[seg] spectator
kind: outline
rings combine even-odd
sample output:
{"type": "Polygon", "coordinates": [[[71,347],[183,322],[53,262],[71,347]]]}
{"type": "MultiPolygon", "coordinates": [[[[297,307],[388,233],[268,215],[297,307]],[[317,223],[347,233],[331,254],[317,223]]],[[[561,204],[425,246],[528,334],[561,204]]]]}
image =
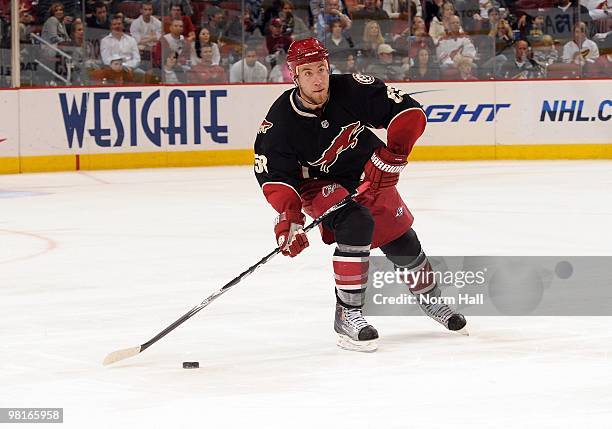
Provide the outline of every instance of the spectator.
{"type": "MultiPolygon", "coordinates": [[[[605,51],[607,52],[610,49],[612,49],[612,31],[607,31],[607,32],[603,33],[599,33],[595,36],[597,36],[597,41],[600,52],[605,51]]],[[[610,20],[608,30],[612,30],[612,20],[610,20]]]]}
{"type": "Polygon", "coordinates": [[[545,34],[545,18],[544,9],[538,9],[534,17],[531,21],[527,27],[526,34],[526,40],[532,44],[539,42],[545,34]]]}
{"type": "Polygon", "coordinates": [[[488,19],[488,12],[491,8],[496,7],[501,3],[497,0],[479,0],[480,11],[479,14],[481,22],[482,24],[482,21],[488,19]]]}
{"type": "Polygon", "coordinates": [[[283,24],[283,35],[292,36],[294,40],[300,40],[311,36],[311,33],[307,26],[302,19],[294,14],[294,7],[292,2],[288,0],[283,0],[282,7],[279,16],[283,24]]]}
{"type": "Polygon", "coordinates": [[[32,33],[33,25],[35,19],[31,13],[28,10],[22,9],[19,15],[19,26],[20,42],[30,44],[31,42],[30,34],[32,33]]]}
{"type": "Polygon", "coordinates": [[[395,49],[403,56],[407,56],[413,59],[417,57],[418,51],[421,49],[426,49],[432,54],[435,50],[435,46],[433,40],[429,34],[427,33],[424,19],[420,17],[415,17],[412,24],[412,28],[410,34],[404,34],[396,39],[395,44],[395,49]]]}
{"type": "Polygon", "coordinates": [[[194,41],[196,36],[195,33],[195,28],[189,16],[183,15],[183,11],[182,6],[177,4],[173,4],[170,8],[170,15],[163,18],[163,30],[165,34],[170,32],[170,26],[174,20],[181,20],[183,24],[183,35],[188,42],[194,41]]]}
{"type": "MultiPolygon", "coordinates": [[[[283,5],[283,0],[273,0],[270,6],[265,9],[264,14],[262,21],[262,35],[267,35],[267,30],[269,26],[270,21],[274,18],[278,18],[282,9],[283,5]]],[[[318,15],[313,13],[315,17],[318,15]]],[[[268,2],[265,3],[268,4],[268,2]]]]}
{"type": "Polygon", "coordinates": [[[166,7],[165,12],[171,11],[172,6],[179,6],[181,10],[183,15],[191,18],[194,13],[190,0],[164,0],[162,3],[163,6],[166,7]]]}
{"type": "Polygon", "coordinates": [[[178,65],[178,54],[172,50],[165,52],[163,64],[162,68],[162,72],[161,79],[163,83],[170,84],[181,84],[186,82],[185,72],[182,67],[178,65]]]}
{"type": "Polygon", "coordinates": [[[582,22],[578,22],[574,29],[574,36],[573,40],[565,44],[563,48],[562,60],[566,63],[573,63],[583,65],[587,62],[593,63],[599,56],[599,50],[597,45],[593,41],[588,39],[586,32],[587,31],[586,24],[582,22]]]}
{"type": "Polygon", "coordinates": [[[545,21],[544,34],[548,34],[552,36],[554,40],[564,43],[571,41],[573,37],[573,29],[578,22],[584,22],[587,27],[587,34],[591,35],[595,33],[591,27],[592,20],[587,9],[583,6],[579,4],[572,4],[572,0],[559,0],[558,6],[547,11],[547,15],[545,21]]]}
{"type": "Polygon", "coordinates": [[[213,64],[213,49],[211,43],[205,43],[200,46],[201,60],[197,65],[193,66],[187,74],[191,83],[223,83],[227,82],[227,78],[225,70],[219,65],[213,64]]]}
{"type": "Polygon", "coordinates": [[[593,21],[606,20],[612,18],[612,12],[609,10],[612,6],[609,0],[580,0],[580,4],[588,10],[589,15],[593,21]]]}
{"type": "Polygon", "coordinates": [[[78,47],[80,51],[84,46],[85,42],[84,35],[84,25],[82,21],[76,20],[71,27],[70,41],[66,47],[78,47]]]}
{"type": "Polygon", "coordinates": [[[346,73],[362,73],[363,69],[359,68],[359,67],[357,59],[354,54],[350,54],[346,56],[346,61],[344,62],[342,70],[346,73]]]}
{"type": "Polygon", "coordinates": [[[276,65],[272,69],[268,78],[268,82],[285,83],[289,83],[293,82],[289,68],[286,61],[286,54],[283,52],[279,52],[276,61],[276,65]]]}
{"type": "Polygon", "coordinates": [[[118,55],[122,57],[124,62],[124,66],[131,70],[136,69],[140,63],[140,55],[136,40],[131,36],[124,33],[122,18],[114,15],[111,20],[111,33],[102,39],[100,45],[100,52],[103,65],[110,65],[111,58],[118,55]]]}
{"type": "Polygon", "coordinates": [[[62,4],[64,11],[64,24],[68,26],[72,23],[74,17],[81,15],[81,3],[77,0],[39,0],[37,3],[33,0],[22,0],[18,2],[23,4],[24,8],[30,10],[38,20],[38,22],[46,21],[52,15],[50,10],[53,3],[58,3],[62,4]]]}
{"type": "Polygon", "coordinates": [[[156,45],[161,37],[162,25],[159,19],[153,16],[153,5],[149,0],[141,4],[141,15],[133,21],[130,28],[130,32],[136,41],[140,50],[149,49],[156,45]]]}
{"type": "Polygon", "coordinates": [[[266,44],[267,50],[269,55],[273,55],[282,50],[285,52],[287,52],[293,40],[291,36],[283,35],[282,32],[282,21],[278,18],[273,18],[270,22],[269,33],[266,37],[266,44]]]}
{"type": "MultiPolygon", "coordinates": [[[[342,9],[341,7],[342,12],[348,15],[352,19],[354,13],[359,10],[363,9],[364,5],[361,1],[362,0],[341,0],[342,9]]],[[[313,1],[311,0],[311,6],[313,1]]]]}
{"type": "Polygon", "coordinates": [[[110,59],[110,65],[102,68],[103,69],[95,69],[90,71],[89,73],[93,83],[104,85],[121,85],[128,83],[135,82],[135,76],[133,70],[123,65],[123,58],[119,55],[113,55],[110,59]]]}
{"type": "Polygon", "coordinates": [[[425,3],[425,9],[424,16],[426,26],[429,30],[430,24],[434,17],[439,16],[441,7],[446,0],[426,0],[425,3]]]}
{"type": "Polygon", "coordinates": [[[416,13],[409,15],[412,17],[417,16],[421,16],[421,5],[420,1],[415,2],[414,0],[384,0],[382,7],[385,12],[386,12],[390,19],[399,19],[402,11],[411,9],[414,4],[414,12],[416,13]],[[410,6],[406,5],[410,2],[410,6]]]}
{"type": "Polygon", "coordinates": [[[125,16],[123,12],[119,11],[114,14],[114,16],[122,17],[121,18],[124,25],[124,28],[129,27],[133,21],[133,19],[125,16]]]}
{"type": "Polygon", "coordinates": [[[257,53],[255,47],[246,47],[245,58],[233,64],[230,69],[230,82],[234,83],[237,82],[266,82],[268,73],[267,68],[262,63],[257,60],[257,53]]]}
{"type": "Polygon", "coordinates": [[[332,64],[332,74],[349,73],[362,73],[363,71],[357,67],[357,59],[355,58],[355,54],[351,53],[347,54],[345,58],[338,59],[338,64],[332,64]]]}
{"type": "Polygon", "coordinates": [[[110,18],[108,12],[108,7],[106,3],[100,0],[93,2],[88,2],[88,7],[91,3],[91,8],[92,12],[90,16],[86,17],[86,25],[85,40],[93,46],[95,57],[96,59],[100,60],[100,45],[101,41],[108,33],[110,29],[110,18]]]}
{"type": "Polygon", "coordinates": [[[472,74],[473,67],[476,67],[473,63],[471,58],[463,57],[458,60],[456,65],[459,72],[459,79],[463,81],[473,81],[478,79],[472,74]]]}
{"type": "Polygon", "coordinates": [[[449,21],[449,33],[439,41],[437,52],[438,60],[442,68],[445,67],[453,66],[456,61],[463,57],[467,57],[474,59],[476,55],[476,50],[471,40],[468,36],[461,32],[460,20],[458,16],[452,16],[449,21]]]}
{"type": "Polygon", "coordinates": [[[480,4],[479,0],[454,0],[454,4],[457,14],[460,18],[462,27],[467,34],[475,34],[482,31],[483,18],[481,16],[480,4]]]}
{"type": "MultiPolygon", "coordinates": [[[[330,25],[332,21],[339,20],[341,23],[344,31],[348,32],[352,25],[351,19],[340,11],[340,0],[325,0],[323,8],[317,17],[316,30],[318,40],[324,41],[326,36],[330,31],[330,25]]],[[[350,37],[349,33],[346,34],[350,37]]]]}
{"type": "MultiPolygon", "coordinates": [[[[395,40],[399,36],[410,32],[411,26],[414,20],[417,16],[417,6],[414,0],[397,0],[399,3],[399,14],[397,18],[391,18],[389,31],[391,40],[395,40]]],[[[383,10],[385,6],[388,2],[383,2],[383,10]]],[[[419,9],[420,7],[420,1],[419,3],[419,9]]]]}
{"type": "MultiPolygon", "coordinates": [[[[50,16],[45,22],[42,30],[41,37],[42,39],[55,46],[59,44],[70,42],[70,38],[64,24],[65,20],[64,11],[64,6],[60,2],[52,4],[49,10],[50,16]]],[[[48,54],[54,56],[55,53],[49,49],[48,54]]]]}
{"type": "Polygon", "coordinates": [[[554,45],[554,41],[550,35],[544,35],[539,42],[533,45],[533,59],[542,67],[546,69],[552,64],[558,61],[558,53],[554,45]]]}
{"type": "Polygon", "coordinates": [[[378,55],[378,47],[385,42],[379,25],[377,21],[372,20],[367,22],[363,30],[361,43],[359,46],[359,53],[362,57],[360,59],[364,64],[357,64],[358,68],[367,68],[370,62],[375,62],[378,55]]]}
{"type": "Polygon", "coordinates": [[[389,21],[390,19],[388,15],[380,6],[381,0],[364,0],[364,7],[361,9],[353,13],[353,24],[352,33],[355,35],[359,35],[363,34],[363,30],[368,21],[372,20],[377,21],[380,31],[383,36],[389,32],[389,21]]]}
{"type": "Polygon", "coordinates": [[[108,15],[108,11],[106,3],[99,1],[94,4],[94,14],[86,20],[88,29],[93,28],[101,29],[106,30],[110,30],[110,21],[108,15]]]}
{"type": "Polygon", "coordinates": [[[506,20],[502,19],[497,25],[495,36],[495,56],[504,55],[504,60],[512,57],[511,48],[515,42],[513,32],[510,26],[506,20]]]}
{"type": "Polygon", "coordinates": [[[172,20],[168,33],[162,36],[155,48],[153,55],[155,64],[165,65],[168,60],[167,57],[167,52],[174,52],[176,55],[176,62],[173,67],[177,64],[183,65],[187,64],[191,57],[191,44],[187,42],[183,34],[183,20],[179,18],[176,18],[172,20]],[[165,59],[163,63],[159,60],[163,57],[165,59]]]}
{"type": "MultiPolygon", "coordinates": [[[[316,22],[310,21],[310,17],[316,19],[324,8],[325,6],[325,0],[308,0],[309,7],[308,9],[310,13],[309,21],[313,26],[316,22]]],[[[360,9],[364,6],[357,4],[358,0],[340,0],[339,4],[339,8],[342,13],[346,15],[351,15],[356,10],[360,9]]]]}
{"type": "Polygon", "coordinates": [[[489,35],[480,37],[478,46],[479,60],[479,64],[482,78],[490,78],[498,75],[504,63],[510,59],[515,55],[513,47],[514,43],[513,32],[506,20],[500,19],[496,27],[496,34],[492,37],[489,35]]]}
{"type": "Polygon", "coordinates": [[[495,7],[490,7],[487,12],[487,19],[483,19],[480,24],[481,26],[481,32],[493,37],[497,34],[497,30],[502,18],[500,12],[499,8],[495,7]]]}
{"type": "Polygon", "coordinates": [[[602,54],[596,59],[594,63],[587,63],[585,69],[585,76],[592,78],[612,78],[612,48],[607,50],[602,50],[602,54]]]}
{"type": "Polygon", "coordinates": [[[262,6],[262,0],[245,0],[245,14],[243,18],[245,30],[250,36],[254,33],[256,29],[260,30],[261,35],[264,35],[263,24],[263,20],[264,14],[262,6]]]}
{"type": "Polygon", "coordinates": [[[225,18],[225,13],[222,9],[217,6],[212,6],[207,8],[208,17],[208,21],[207,26],[210,32],[212,42],[219,43],[222,38],[225,34],[227,30],[227,24],[225,18]]]}
{"type": "MultiPolygon", "coordinates": [[[[445,1],[440,9],[440,16],[435,16],[430,24],[429,30],[429,34],[433,40],[434,44],[438,44],[439,40],[446,35],[450,28],[450,21],[451,17],[456,16],[454,7],[452,2],[448,1],[445,1]]],[[[459,26],[459,31],[463,32],[460,24],[459,26]]]]}
{"type": "Polygon", "coordinates": [[[212,51],[211,62],[212,65],[219,65],[221,60],[220,51],[217,43],[211,42],[210,32],[207,27],[202,27],[198,34],[198,38],[192,43],[191,50],[191,64],[194,65],[200,64],[202,61],[202,46],[210,46],[212,51]]]}
{"type": "Polygon", "coordinates": [[[515,45],[515,57],[511,60],[507,61],[501,68],[500,77],[504,79],[524,79],[541,77],[541,68],[535,61],[529,58],[529,47],[528,42],[524,40],[520,40],[515,45]]]}
{"type": "Polygon", "coordinates": [[[93,47],[90,42],[85,40],[84,29],[84,24],[79,19],[73,23],[70,37],[71,41],[66,45],[62,49],[72,57],[73,70],[72,74],[73,78],[72,84],[86,84],[87,80],[86,68],[99,68],[98,62],[94,60],[93,47]]]}
{"type": "MultiPolygon", "coordinates": [[[[46,41],[52,45],[52,47],[43,44],[41,47],[41,54],[39,60],[47,67],[53,70],[60,75],[65,75],[64,60],[56,51],[70,42],[70,38],[67,32],[65,24],[69,23],[64,14],[64,6],[60,3],[53,3],[49,9],[50,16],[45,22],[42,30],[41,37],[46,41]]],[[[44,84],[57,84],[58,82],[52,79],[44,84]]],[[[9,27],[3,25],[0,21],[0,27],[9,27]]]]}
{"type": "Polygon", "coordinates": [[[408,78],[411,81],[435,81],[439,80],[439,68],[434,64],[433,57],[428,50],[423,48],[418,51],[414,66],[409,69],[408,78]]]}
{"type": "Polygon", "coordinates": [[[246,20],[246,12],[245,15],[234,15],[229,22],[225,21],[224,15],[220,14],[217,14],[218,17],[222,17],[216,29],[210,27],[213,23],[213,21],[209,21],[208,25],[211,35],[211,40],[219,44],[220,48],[227,44],[239,49],[242,44],[243,34],[245,40],[249,40],[253,36],[252,29],[250,26],[250,21],[246,20]],[[218,36],[213,38],[215,31],[218,36]]]}
{"type": "Polygon", "coordinates": [[[343,61],[352,50],[351,44],[342,33],[342,23],[338,20],[335,21],[332,21],[330,31],[325,40],[325,45],[329,52],[329,59],[330,63],[337,65],[343,61]]]}
{"type": "Polygon", "coordinates": [[[385,81],[397,81],[404,80],[407,68],[393,63],[393,53],[395,50],[389,45],[384,43],[379,45],[377,52],[378,54],[378,61],[369,65],[365,72],[368,74],[377,77],[385,81]]]}

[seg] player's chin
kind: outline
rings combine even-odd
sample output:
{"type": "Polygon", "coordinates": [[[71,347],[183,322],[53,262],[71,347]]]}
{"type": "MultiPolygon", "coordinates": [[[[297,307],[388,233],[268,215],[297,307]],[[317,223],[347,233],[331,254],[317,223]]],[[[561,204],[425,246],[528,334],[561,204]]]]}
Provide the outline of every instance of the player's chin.
{"type": "Polygon", "coordinates": [[[322,90],[320,91],[314,92],[312,97],[313,99],[316,103],[314,104],[321,104],[327,101],[328,94],[326,90],[322,90]]]}

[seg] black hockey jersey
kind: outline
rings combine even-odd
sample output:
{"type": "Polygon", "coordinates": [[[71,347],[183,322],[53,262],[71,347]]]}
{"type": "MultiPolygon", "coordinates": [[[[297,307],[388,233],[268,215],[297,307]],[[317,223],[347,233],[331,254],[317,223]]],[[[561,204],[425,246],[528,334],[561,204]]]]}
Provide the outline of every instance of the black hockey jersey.
{"type": "Polygon", "coordinates": [[[350,191],[358,186],[365,164],[375,149],[385,144],[368,128],[387,128],[394,119],[403,112],[422,107],[415,100],[402,91],[386,85],[380,80],[364,74],[330,75],[329,98],[322,111],[317,114],[303,108],[297,99],[296,88],[285,91],[274,103],[259,128],[255,144],[255,175],[267,198],[277,211],[283,210],[271,201],[265,189],[266,185],[284,185],[291,188],[299,195],[300,185],[309,179],[332,179],[350,191]]]}

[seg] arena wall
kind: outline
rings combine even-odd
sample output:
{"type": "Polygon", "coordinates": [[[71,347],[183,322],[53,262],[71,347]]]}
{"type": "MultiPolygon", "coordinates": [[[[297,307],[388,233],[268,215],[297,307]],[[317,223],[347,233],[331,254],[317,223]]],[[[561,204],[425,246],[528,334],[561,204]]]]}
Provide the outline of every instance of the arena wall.
{"type": "MultiPolygon", "coordinates": [[[[269,107],[280,93],[292,86],[281,84],[265,85],[169,86],[22,89],[0,91],[0,173],[131,168],[251,164],[253,157],[252,146],[257,130],[269,107]]],[[[397,83],[392,85],[412,95],[423,104],[428,117],[427,131],[411,155],[411,160],[573,159],[612,159],[612,101],[609,80],[551,81],[397,83]]]]}

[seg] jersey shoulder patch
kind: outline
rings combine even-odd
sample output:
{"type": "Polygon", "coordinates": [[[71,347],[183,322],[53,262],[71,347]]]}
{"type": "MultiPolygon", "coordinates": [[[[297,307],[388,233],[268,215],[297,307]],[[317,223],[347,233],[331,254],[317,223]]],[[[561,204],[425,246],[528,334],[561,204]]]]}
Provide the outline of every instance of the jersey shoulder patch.
{"type": "Polygon", "coordinates": [[[367,85],[371,84],[375,82],[375,78],[371,76],[355,73],[353,73],[352,76],[354,80],[361,84],[366,85],[367,85]]]}
{"type": "Polygon", "coordinates": [[[258,134],[266,134],[267,132],[274,124],[266,119],[265,118],[259,127],[258,132],[258,134]]]}

